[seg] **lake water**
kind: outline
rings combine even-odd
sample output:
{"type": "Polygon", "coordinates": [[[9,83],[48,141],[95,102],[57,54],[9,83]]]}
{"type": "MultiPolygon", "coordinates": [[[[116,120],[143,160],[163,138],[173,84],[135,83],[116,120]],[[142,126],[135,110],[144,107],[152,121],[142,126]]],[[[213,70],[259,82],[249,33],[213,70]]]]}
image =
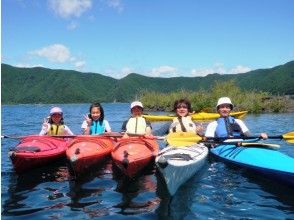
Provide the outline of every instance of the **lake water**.
{"type": "MultiPolygon", "coordinates": [[[[136,179],[130,180],[121,177],[117,171],[112,168],[112,163],[110,159],[104,164],[96,169],[92,170],[82,178],[78,180],[73,179],[69,173],[65,161],[59,161],[49,166],[34,170],[19,176],[14,172],[11,162],[8,157],[8,149],[16,145],[19,141],[12,139],[1,139],[1,208],[2,219],[144,219],[294,219],[294,189],[288,187],[250,172],[227,165],[209,158],[204,168],[180,188],[172,199],[167,196],[165,189],[158,180],[155,170],[147,170],[136,179]]],[[[14,106],[2,106],[2,135],[18,136],[39,133],[43,119],[47,114],[52,105],[18,105],[14,106]]],[[[250,129],[252,133],[266,132],[271,135],[283,134],[294,130],[294,113],[289,114],[274,114],[248,115],[244,120],[250,129]]],[[[88,112],[89,104],[68,104],[60,105],[63,109],[66,124],[77,134],[81,131],[80,127],[83,119],[83,115],[88,112]]],[[[127,119],[130,113],[128,104],[119,104],[103,104],[106,118],[110,123],[113,131],[119,131],[123,121],[127,119]]],[[[277,143],[281,145],[280,151],[294,157],[294,146],[284,141],[274,140],[268,140],[269,143],[277,143]]],[[[153,123],[153,129],[156,130],[165,125],[162,123],[153,123]]]]}

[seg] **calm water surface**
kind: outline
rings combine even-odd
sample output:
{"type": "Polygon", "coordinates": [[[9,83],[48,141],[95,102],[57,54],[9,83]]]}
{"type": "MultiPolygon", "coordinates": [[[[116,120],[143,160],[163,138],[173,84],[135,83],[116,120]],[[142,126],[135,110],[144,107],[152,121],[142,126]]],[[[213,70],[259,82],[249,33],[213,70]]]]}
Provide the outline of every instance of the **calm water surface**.
{"type": "MultiPolygon", "coordinates": [[[[58,161],[51,165],[20,175],[16,174],[8,157],[8,149],[16,145],[19,141],[12,139],[2,139],[1,144],[1,208],[2,219],[138,219],[294,219],[294,189],[288,187],[264,178],[247,171],[226,165],[209,158],[204,168],[196,175],[180,188],[172,199],[168,195],[155,170],[147,170],[135,179],[129,180],[122,177],[119,172],[115,170],[110,159],[104,164],[96,169],[90,171],[83,177],[77,180],[69,174],[65,161],[58,161]]],[[[47,114],[52,105],[19,105],[15,106],[2,106],[2,134],[19,136],[39,133],[43,119],[47,114]]],[[[294,114],[265,114],[261,115],[248,115],[244,120],[250,129],[252,133],[266,132],[272,135],[283,134],[294,130],[294,114]]],[[[80,128],[84,114],[88,112],[89,104],[68,104],[60,106],[64,109],[65,123],[77,134],[81,132],[80,128]]],[[[129,117],[129,109],[128,104],[104,104],[106,119],[108,119],[114,131],[119,131],[123,121],[129,117]]],[[[294,146],[282,141],[267,140],[268,142],[281,144],[280,151],[294,157],[294,146]]],[[[153,123],[154,131],[165,125],[162,123],[153,123]]]]}

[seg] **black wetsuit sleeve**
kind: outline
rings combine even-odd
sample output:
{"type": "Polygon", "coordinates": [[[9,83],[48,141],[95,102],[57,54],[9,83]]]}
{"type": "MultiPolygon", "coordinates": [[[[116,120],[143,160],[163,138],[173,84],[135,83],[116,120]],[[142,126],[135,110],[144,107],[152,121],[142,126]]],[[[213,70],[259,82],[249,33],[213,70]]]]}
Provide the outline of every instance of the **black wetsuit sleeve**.
{"type": "Polygon", "coordinates": [[[128,120],[127,120],[125,121],[124,121],[121,128],[121,132],[126,132],[126,127],[128,120]]]}

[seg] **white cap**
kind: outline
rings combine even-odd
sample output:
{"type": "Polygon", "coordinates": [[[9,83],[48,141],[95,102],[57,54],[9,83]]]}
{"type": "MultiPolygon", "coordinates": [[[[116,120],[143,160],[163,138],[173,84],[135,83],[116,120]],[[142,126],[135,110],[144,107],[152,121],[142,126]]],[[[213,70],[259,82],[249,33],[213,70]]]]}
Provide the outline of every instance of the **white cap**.
{"type": "Polygon", "coordinates": [[[62,109],[58,107],[53,107],[50,111],[50,115],[57,114],[63,114],[62,109]]]}
{"type": "Polygon", "coordinates": [[[135,107],[136,106],[138,106],[142,108],[143,110],[143,104],[139,101],[135,101],[133,102],[132,102],[130,107],[131,109],[135,107]]]}
{"type": "Polygon", "coordinates": [[[219,105],[225,104],[229,104],[231,107],[232,110],[234,106],[233,105],[230,99],[231,98],[226,97],[222,97],[220,98],[219,99],[216,107],[217,107],[218,109],[219,105]]]}

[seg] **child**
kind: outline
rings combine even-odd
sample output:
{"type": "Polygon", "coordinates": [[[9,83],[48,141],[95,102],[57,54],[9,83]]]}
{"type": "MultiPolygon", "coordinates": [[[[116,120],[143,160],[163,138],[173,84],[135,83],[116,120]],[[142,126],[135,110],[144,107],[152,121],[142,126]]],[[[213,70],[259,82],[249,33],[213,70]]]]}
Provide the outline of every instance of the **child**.
{"type": "Polygon", "coordinates": [[[73,135],[72,131],[65,125],[64,126],[63,114],[62,109],[58,107],[53,107],[50,111],[50,116],[44,119],[44,120],[41,132],[40,131],[39,135],[73,135]]]}
{"type": "Polygon", "coordinates": [[[141,135],[152,136],[151,131],[152,133],[152,128],[150,122],[148,121],[143,117],[142,118],[143,110],[143,105],[142,103],[138,101],[133,101],[135,102],[132,102],[130,107],[132,116],[126,121],[123,123],[122,128],[122,132],[126,132],[125,133],[124,137],[128,137],[128,134],[136,134],[141,135]]]}
{"type": "Polygon", "coordinates": [[[85,119],[81,127],[83,130],[83,134],[86,135],[98,135],[107,132],[111,132],[111,128],[107,120],[104,119],[104,112],[103,108],[100,103],[93,103],[90,107],[90,111],[89,109],[90,114],[84,116],[84,120],[85,119]]]}

